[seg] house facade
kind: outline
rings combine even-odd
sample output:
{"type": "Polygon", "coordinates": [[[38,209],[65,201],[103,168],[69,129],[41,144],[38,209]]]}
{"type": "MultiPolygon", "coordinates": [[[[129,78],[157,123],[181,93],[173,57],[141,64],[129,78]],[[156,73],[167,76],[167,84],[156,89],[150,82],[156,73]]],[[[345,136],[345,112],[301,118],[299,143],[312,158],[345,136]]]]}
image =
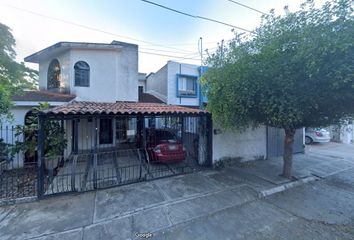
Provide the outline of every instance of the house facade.
{"type": "Polygon", "coordinates": [[[138,101],[137,85],[138,73],[138,45],[114,41],[111,44],[93,43],[60,42],[29,56],[25,58],[25,62],[37,63],[39,66],[39,90],[43,90],[68,94],[75,95],[77,101],[111,102],[122,101],[138,101]]]}
{"type": "Polygon", "coordinates": [[[47,102],[52,106],[57,106],[62,105],[74,100],[79,101],[109,102],[124,101],[138,101],[137,83],[138,75],[138,45],[114,41],[111,44],[60,42],[33,54],[25,58],[25,62],[37,63],[39,67],[39,90],[26,91],[20,95],[12,96],[13,104],[11,111],[13,115],[12,121],[5,121],[2,126],[9,126],[24,125],[24,120],[26,115],[33,107],[37,107],[41,103],[47,102]]]}
{"type": "MultiPolygon", "coordinates": [[[[18,142],[26,143],[37,142],[38,145],[25,150],[16,155],[16,165],[12,157],[4,161],[0,159],[1,167],[0,171],[26,166],[38,167],[37,184],[38,196],[50,195],[67,192],[84,191],[150,179],[191,172],[200,167],[212,166],[211,114],[204,110],[188,108],[164,103],[158,98],[146,92],[146,74],[138,73],[138,45],[114,41],[108,44],[97,43],[60,42],[24,58],[26,62],[37,63],[39,67],[39,89],[34,91],[25,91],[23,95],[13,96],[14,106],[12,110],[15,119],[7,124],[18,125],[26,125],[32,117],[31,108],[47,101],[52,108],[40,110],[38,116],[38,128],[17,135],[12,126],[12,139],[5,138],[5,146],[13,146],[18,142]]],[[[7,127],[1,138],[9,133],[7,127]]]]}
{"type": "Polygon", "coordinates": [[[167,64],[155,73],[150,74],[146,80],[146,92],[150,93],[163,100],[166,104],[186,106],[193,107],[198,107],[203,104],[202,100],[203,98],[201,90],[200,82],[199,80],[201,76],[201,67],[196,65],[181,63],[173,61],[168,61],[167,64]]]}
{"type": "MultiPolygon", "coordinates": [[[[13,119],[4,122],[0,127],[0,133],[1,137],[5,143],[12,144],[18,141],[22,141],[23,135],[16,136],[16,126],[21,126],[25,125],[25,120],[33,107],[38,107],[40,103],[49,103],[51,107],[63,105],[73,101],[107,102],[126,101],[138,101],[137,83],[138,75],[138,45],[114,41],[111,44],[97,43],[59,42],[25,58],[25,62],[37,63],[39,68],[38,90],[26,91],[20,95],[12,96],[13,104],[11,111],[13,119]]],[[[23,154],[17,154],[12,165],[15,167],[22,167],[26,160],[23,154]]],[[[67,136],[70,138],[69,134],[72,129],[72,122],[65,122],[65,128],[68,133],[67,136]]],[[[90,122],[81,121],[80,123],[80,130],[90,126],[90,122]]],[[[68,147],[65,154],[70,156],[72,141],[68,139],[68,147]]],[[[115,123],[112,123],[112,127],[106,129],[114,132],[115,123]]]]}

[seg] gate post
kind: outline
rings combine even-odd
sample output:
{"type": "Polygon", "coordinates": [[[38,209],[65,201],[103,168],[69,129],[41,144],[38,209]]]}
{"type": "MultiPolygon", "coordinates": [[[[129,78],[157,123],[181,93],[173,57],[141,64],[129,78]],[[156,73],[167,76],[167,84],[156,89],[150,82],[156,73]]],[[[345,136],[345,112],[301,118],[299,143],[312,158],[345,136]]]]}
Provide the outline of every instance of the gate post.
{"type": "Polygon", "coordinates": [[[207,157],[207,164],[208,166],[212,166],[213,162],[213,129],[212,116],[211,114],[207,114],[206,118],[206,122],[207,140],[207,152],[208,150],[207,157]]]}
{"type": "Polygon", "coordinates": [[[94,135],[94,153],[92,161],[93,161],[93,183],[94,189],[97,189],[97,170],[98,152],[98,120],[96,116],[94,118],[94,126],[95,130],[94,135]]]}
{"type": "Polygon", "coordinates": [[[181,123],[181,139],[183,144],[185,144],[184,139],[185,141],[185,118],[183,115],[180,117],[181,123]]]}
{"type": "Polygon", "coordinates": [[[39,113],[38,118],[38,140],[37,145],[38,143],[38,149],[37,170],[37,185],[38,193],[37,191],[38,198],[41,198],[44,194],[44,173],[45,169],[44,156],[44,145],[45,139],[44,141],[45,135],[44,130],[45,116],[39,113]]]}

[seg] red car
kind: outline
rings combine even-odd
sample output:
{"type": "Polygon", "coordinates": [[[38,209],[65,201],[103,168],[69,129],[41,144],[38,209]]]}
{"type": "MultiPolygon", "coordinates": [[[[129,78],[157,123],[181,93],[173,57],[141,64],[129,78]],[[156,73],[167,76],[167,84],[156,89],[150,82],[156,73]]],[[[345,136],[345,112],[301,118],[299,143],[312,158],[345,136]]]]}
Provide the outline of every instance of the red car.
{"type": "Polygon", "coordinates": [[[178,141],[176,135],[172,132],[168,130],[162,129],[148,129],[147,134],[147,149],[149,157],[148,161],[156,163],[172,163],[179,162],[185,160],[186,156],[186,152],[184,147],[182,143],[178,141]]]}

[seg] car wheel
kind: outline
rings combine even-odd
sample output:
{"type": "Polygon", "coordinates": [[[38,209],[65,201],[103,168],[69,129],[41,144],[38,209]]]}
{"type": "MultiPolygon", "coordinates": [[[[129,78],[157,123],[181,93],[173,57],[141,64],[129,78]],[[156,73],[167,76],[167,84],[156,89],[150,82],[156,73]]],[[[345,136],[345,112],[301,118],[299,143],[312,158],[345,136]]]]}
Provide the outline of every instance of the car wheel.
{"type": "Polygon", "coordinates": [[[313,143],[313,141],[310,137],[306,136],[305,137],[305,144],[309,145],[309,144],[313,143]]]}

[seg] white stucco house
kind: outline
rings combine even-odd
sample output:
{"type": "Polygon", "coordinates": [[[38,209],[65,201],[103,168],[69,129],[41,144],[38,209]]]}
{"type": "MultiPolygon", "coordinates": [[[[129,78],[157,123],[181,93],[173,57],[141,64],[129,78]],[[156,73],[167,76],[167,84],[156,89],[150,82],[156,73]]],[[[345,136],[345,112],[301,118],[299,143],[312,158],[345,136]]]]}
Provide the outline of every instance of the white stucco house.
{"type": "MultiPolygon", "coordinates": [[[[25,62],[37,63],[39,67],[39,90],[25,91],[23,95],[13,97],[14,105],[11,111],[14,116],[14,121],[5,123],[1,136],[6,136],[5,142],[11,144],[20,139],[14,140],[13,132],[9,131],[8,126],[24,125],[26,116],[33,106],[37,106],[42,102],[48,102],[53,108],[60,107],[61,124],[65,130],[67,146],[63,154],[66,158],[77,152],[91,152],[96,148],[105,149],[126,147],[127,141],[135,141],[140,127],[138,117],[144,117],[147,126],[149,119],[141,115],[148,114],[155,116],[159,115],[178,114],[179,116],[202,112],[194,110],[166,106],[161,100],[146,92],[146,74],[138,73],[138,45],[114,41],[109,43],[60,42],[37,52],[25,58],[25,62]]],[[[17,166],[22,166],[24,161],[23,157],[19,157],[17,166]]],[[[143,134],[141,128],[139,134],[143,134]]]]}
{"type": "Polygon", "coordinates": [[[39,102],[48,102],[52,106],[58,106],[69,102],[73,100],[82,101],[112,102],[119,101],[138,101],[137,81],[138,77],[138,45],[114,41],[110,44],[92,43],[60,42],[33,54],[25,58],[25,62],[37,63],[39,67],[39,90],[35,91],[26,91],[21,95],[12,96],[13,103],[13,107],[11,111],[14,117],[13,121],[4,123],[3,125],[23,125],[25,115],[32,107],[37,106],[39,102]],[[81,80],[85,77],[80,75],[76,81],[75,76],[80,71],[88,74],[86,83],[81,80]]]}
{"type": "MultiPolygon", "coordinates": [[[[110,44],[98,43],[60,42],[48,47],[25,58],[25,62],[37,63],[39,70],[38,90],[25,91],[22,95],[12,96],[13,104],[11,111],[13,119],[2,124],[1,131],[1,135],[3,140],[8,143],[15,143],[14,127],[18,125],[24,125],[26,115],[33,107],[37,106],[41,103],[48,102],[52,107],[66,104],[72,101],[114,102],[119,101],[138,101],[138,62],[138,45],[115,41],[110,44]]],[[[15,165],[22,167],[23,163],[21,156],[15,165]]],[[[66,128],[70,128],[68,121],[66,128]]]]}

